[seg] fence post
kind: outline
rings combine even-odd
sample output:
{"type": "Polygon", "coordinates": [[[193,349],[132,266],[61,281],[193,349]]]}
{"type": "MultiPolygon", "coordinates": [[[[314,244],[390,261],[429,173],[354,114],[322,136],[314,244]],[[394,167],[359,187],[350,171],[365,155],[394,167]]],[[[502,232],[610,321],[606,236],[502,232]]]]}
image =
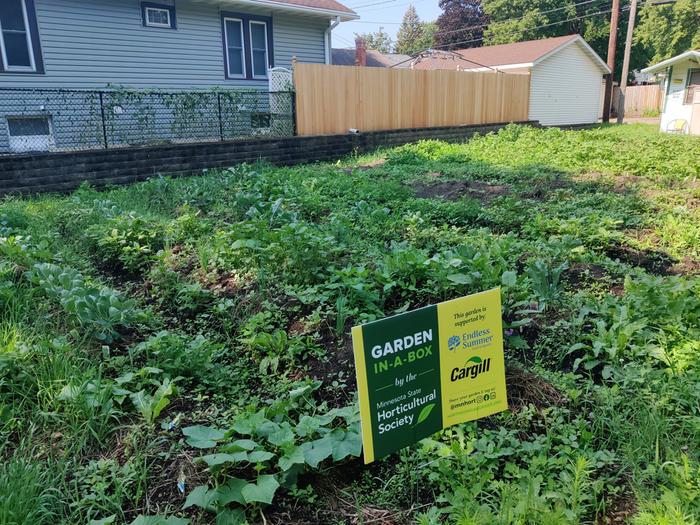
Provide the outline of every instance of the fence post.
{"type": "Polygon", "coordinates": [[[103,137],[103,141],[104,149],[108,149],[108,142],[106,126],[106,119],[105,115],[104,102],[103,93],[101,90],[99,93],[100,106],[102,125],[103,137]]]}
{"type": "Polygon", "coordinates": [[[217,91],[218,114],[219,125],[220,137],[220,141],[224,141],[223,125],[222,116],[221,98],[221,94],[217,91]]]}
{"type": "Polygon", "coordinates": [[[290,92],[292,107],[292,126],[293,136],[296,136],[298,133],[297,124],[297,120],[296,97],[296,91],[292,91],[290,92]]]}

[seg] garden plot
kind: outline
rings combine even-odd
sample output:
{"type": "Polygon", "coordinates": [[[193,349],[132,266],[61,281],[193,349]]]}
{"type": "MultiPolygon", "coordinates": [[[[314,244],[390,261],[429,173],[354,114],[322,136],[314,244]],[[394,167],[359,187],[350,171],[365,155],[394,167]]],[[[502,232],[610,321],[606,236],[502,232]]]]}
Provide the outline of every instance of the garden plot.
{"type": "Polygon", "coordinates": [[[99,191],[85,187],[68,196],[4,199],[0,208],[0,522],[28,524],[163,524],[312,523],[687,524],[700,522],[700,264],[700,140],[659,134],[646,126],[614,126],[579,132],[511,126],[460,145],[426,141],[339,162],[286,168],[247,165],[189,178],[159,178],[132,186],[99,191]],[[362,463],[355,376],[349,330],[355,324],[501,286],[510,411],[478,421],[455,426],[366,468],[362,463]]]}

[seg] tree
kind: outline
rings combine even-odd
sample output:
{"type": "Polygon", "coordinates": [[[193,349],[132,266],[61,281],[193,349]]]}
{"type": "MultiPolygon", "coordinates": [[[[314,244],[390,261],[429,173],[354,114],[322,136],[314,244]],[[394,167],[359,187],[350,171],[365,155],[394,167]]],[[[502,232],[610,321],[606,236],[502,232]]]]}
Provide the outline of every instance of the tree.
{"type": "MultiPolygon", "coordinates": [[[[581,4],[581,0],[483,0],[484,10],[491,21],[484,33],[484,45],[491,45],[561,36],[578,33],[587,41],[603,60],[607,60],[607,51],[610,19],[609,4],[591,3],[581,4]]],[[[618,43],[624,43],[627,26],[627,18],[624,8],[619,18],[618,33],[618,43]]],[[[616,79],[622,66],[623,45],[618,45],[616,53],[616,79]]],[[[633,52],[632,56],[631,69],[638,67],[637,57],[633,52]]],[[[622,8],[629,4],[629,0],[621,0],[622,8]]]]}
{"type": "Polygon", "coordinates": [[[481,0],[440,0],[439,5],[443,12],[437,19],[437,31],[434,36],[435,47],[441,49],[457,49],[471,47],[478,47],[482,45],[481,40],[483,35],[484,25],[488,22],[488,18],[482,6],[481,0]]]}
{"type": "Polygon", "coordinates": [[[573,28],[569,23],[556,23],[576,16],[576,7],[573,0],[483,0],[483,7],[490,20],[490,24],[484,33],[484,45],[490,45],[507,43],[558,36],[577,32],[577,28],[573,28]]]}
{"type": "Polygon", "coordinates": [[[672,5],[650,5],[642,7],[634,37],[635,51],[639,50],[647,59],[643,66],[652,64],[674,56],[688,50],[700,48],[700,0],[678,0],[672,5]]]}
{"type": "Polygon", "coordinates": [[[397,40],[395,50],[398,53],[409,55],[413,55],[417,53],[433,46],[433,36],[437,29],[435,22],[431,22],[425,23],[421,21],[414,6],[410,5],[403,17],[402,22],[397,34],[397,40]]]}
{"type": "MultiPolygon", "coordinates": [[[[490,45],[551,37],[579,33],[603,59],[607,61],[607,51],[610,17],[609,4],[591,3],[579,5],[581,0],[482,0],[484,10],[490,21],[488,28],[484,31],[484,45],[490,45]]],[[[672,5],[655,5],[651,3],[641,7],[635,32],[630,64],[631,71],[670,57],[689,49],[700,47],[700,0],[678,0],[672,5]]],[[[630,0],[622,0],[619,20],[615,78],[619,80],[628,20],[626,8],[630,0]]]]}
{"type": "Polygon", "coordinates": [[[416,44],[422,33],[422,24],[420,19],[414,6],[410,5],[404,14],[402,20],[400,27],[397,33],[397,39],[395,49],[397,53],[412,55],[416,50],[416,44]]]}
{"type": "Polygon", "coordinates": [[[393,42],[389,34],[385,32],[383,27],[379,27],[379,31],[361,34],[355,33],[355,36],[364,40],[366,48],[382,52],[383,53],[392,53],[393,42]]]}
{"type": "Polygon", "coordinates": [[[420,51],[431,48],[435,47],[435,35],[438,30],[437,24],[434,20],[433,22],[426,22],[422,23],[422,32],[417,44],[418,51],[420,51]]]}

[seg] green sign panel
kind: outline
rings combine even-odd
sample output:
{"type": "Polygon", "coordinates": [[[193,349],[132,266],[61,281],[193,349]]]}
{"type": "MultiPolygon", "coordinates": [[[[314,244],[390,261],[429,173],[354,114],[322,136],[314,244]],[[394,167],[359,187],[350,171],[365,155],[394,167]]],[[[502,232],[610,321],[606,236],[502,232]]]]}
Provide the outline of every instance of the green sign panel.
{"type": "Polygon", "coordinates": [[[487,416],[507,408],[500,301],[500,288],[427,307],[353,328],[352,332],[360,401],[365,462],[369,463],[422,439],[450,425],[487,416]]]}

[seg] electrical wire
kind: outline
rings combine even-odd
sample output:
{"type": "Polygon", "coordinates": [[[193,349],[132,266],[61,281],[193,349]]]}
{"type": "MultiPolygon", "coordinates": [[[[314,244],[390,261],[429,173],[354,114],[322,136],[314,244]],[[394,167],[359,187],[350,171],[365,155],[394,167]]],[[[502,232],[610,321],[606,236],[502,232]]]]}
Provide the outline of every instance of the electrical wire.
{"type": "MultiPolygon", "coordinates": [[[[607,3],[607,0],[585,0],[577,3],[534,13],[537,14],[542,15],[562,10],[573,8],[584,5],[598,3],[607,3]]],[[[442,35],[456,33],[469,30],[488,27],[491,23],[484,23],[479,25],[469,26],[453,30],[439,31],[435,32],[433,35],[442,35]]],[[[503,23],[520,21],[528,17],[528,16],[534,12],[519,17],[501,20],[495,23],[503,23]]],[[[381,22],[371,22],[380,25],[401,25],[401,23],[395,22],[381,22]]],[[[363,23],[362,21],[353,21],[354,24],[358,22],[363,23]]]]}
{"type": "MultiPolygon", "coordinates": [[[[612,12],[612,8],[606,10],[567,19],[522,30],[523,32],[527,32],[552,26],[563,23],[579,20],[612,12]]],[[[480,38],[450,43],[432,48],[427,48],[422,50],[415,54],[409,59],[394,64],[389,68],[393,68],[415,59],[417,55],[419,55],[424,52],[432,50],[439,50],[446,47],[457,45],[477,42],[481,41],[485,38],[483,36],[480,38]]]]}

